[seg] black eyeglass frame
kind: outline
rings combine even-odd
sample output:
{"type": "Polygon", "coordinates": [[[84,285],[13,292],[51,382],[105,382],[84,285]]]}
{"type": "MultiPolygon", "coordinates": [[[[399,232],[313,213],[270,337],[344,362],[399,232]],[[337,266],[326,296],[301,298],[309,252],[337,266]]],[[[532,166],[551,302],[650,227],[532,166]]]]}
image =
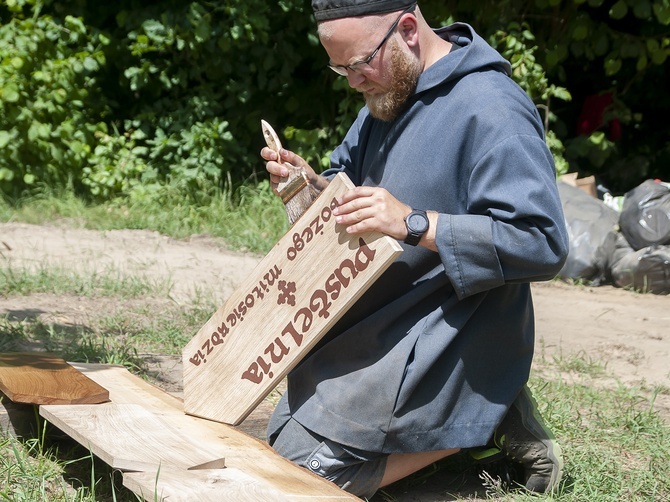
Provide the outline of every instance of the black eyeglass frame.
{"type": "Polygon", "coordinates": [[[361,73],[361,70],[357,70],[363,65],[368,65],[381,49],[395,31],[403,15],[414,11],[416,7],[416,2],[415,2],[404,10],[398,17],[380,43],[372,53],[366,59],[362,60],[356,61],[348,65],[336,65],[328,64],[327,66],[336,73],[341,76],[348,76],[348,71],[351,71],[355,73],[361,73]]]}

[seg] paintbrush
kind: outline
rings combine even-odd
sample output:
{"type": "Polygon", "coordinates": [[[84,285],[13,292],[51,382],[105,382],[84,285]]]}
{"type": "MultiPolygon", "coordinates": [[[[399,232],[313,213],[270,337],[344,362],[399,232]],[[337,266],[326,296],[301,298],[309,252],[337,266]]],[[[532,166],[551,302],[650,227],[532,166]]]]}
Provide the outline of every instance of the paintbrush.
{"type": "Polygon", "coordinates": [[[271,126],[265,121],[261,119],[261,124],[263,133],[266,143],[269,148],[277,153],[278,162],[285,166],[289,171],[289,176],[280,180],[277,189],[285,208],[289,222],[292,225],[314,201],[319,194],[319,192],[310,182],[304,169],[294,166],[287,162],[281,161],[280,151],[282,146],[277,134],[271,126]]]}

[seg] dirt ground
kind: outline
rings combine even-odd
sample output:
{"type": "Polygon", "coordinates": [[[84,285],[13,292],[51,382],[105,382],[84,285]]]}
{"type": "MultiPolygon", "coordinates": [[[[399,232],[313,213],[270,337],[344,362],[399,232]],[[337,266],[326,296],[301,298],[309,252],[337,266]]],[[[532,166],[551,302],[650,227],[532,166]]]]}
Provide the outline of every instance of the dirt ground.
{"type": "MultiPolygon", "coordinates": [[[[253,270],[261,257],[229,252],[221,242],[206,236],[193,236],[189,241],[178,241],[154,232],[138,230],[94,231],[63,226],[39,226],[17,223],[0,224],[0,267],[35,267],[54,266],[83,273],[112,271],[171,284],[170,297],[177,304],[187,304],[198,295],[213,298],[219,306],[253,270]]],[[[608,286],[594,287],[569,285],[561,282],[533,284],[536,313],[537,338],[536,365],[555,358],[577,356],[589,361],[600,361],[613,377],[627,384],[642,383],[670,388],[670,298],[666,296],[644,295],[608,286]]],[[[39,294],[23,297],[0,298],[0,316],[16,316],[31,312],[47,319],[55,319],[64,324],[82,324],[91,313],[99,309],[125,308],[127,300],[114,306],[109,298],[92,299],[39,294]]],[[[168,391],[180,394],[181,365],[178,358],[152,355],[149,362],[161,373],[156,381],[168,391]]],[[[269,410],[267,405],[253,414],[246,424],[250,434],[260,435],[269,410]]],[[[670,421],[670,396],[665,392],[658,395],[655,405],[670,421]]],[[[401,498],[397,500],[438,500],[423,496],[419,498],[401,498]]]]}

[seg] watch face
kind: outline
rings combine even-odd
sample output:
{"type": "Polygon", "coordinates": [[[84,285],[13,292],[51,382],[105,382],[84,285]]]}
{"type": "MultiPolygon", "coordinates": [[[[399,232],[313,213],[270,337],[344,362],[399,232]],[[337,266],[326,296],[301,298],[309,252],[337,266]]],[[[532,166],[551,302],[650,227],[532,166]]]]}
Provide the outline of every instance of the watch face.
{"type": "Polygon", "coordinates": [[[407,217],[406,221],[408,228],[417,233],[422,233],[426,231],[428,227],[428,220],[423,214],[419,213],[412,213],[407,217]]]}

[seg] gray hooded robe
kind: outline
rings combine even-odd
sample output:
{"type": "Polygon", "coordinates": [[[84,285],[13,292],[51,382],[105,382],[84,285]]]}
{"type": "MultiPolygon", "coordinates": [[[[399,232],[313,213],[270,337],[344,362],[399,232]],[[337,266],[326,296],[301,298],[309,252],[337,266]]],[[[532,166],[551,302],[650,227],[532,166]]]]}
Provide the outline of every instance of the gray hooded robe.
{"type": "Polygon", "coordinates": [[[438,211],[437,253],[419,246],[409,247],[328,334],[304,361],[289,374],[286,402],[293,417],[306,428],[362,454],[423,451],[484,445],[528,378],[534,347],[534,318],[529,282],[554,278],[567,255],[567,234],[557,189],[553,159],[543,139],[543,126],[535,105],[509,76],[510,65],[467,25],[458,23],[435,31],[456,45],[453,51],[423,72],[404,112],[391,123],[375,120],[364,107],[340,146],[332,153],[330,176],[342,169],[356,185],[381,186],[412,208],[438,211]]]}

